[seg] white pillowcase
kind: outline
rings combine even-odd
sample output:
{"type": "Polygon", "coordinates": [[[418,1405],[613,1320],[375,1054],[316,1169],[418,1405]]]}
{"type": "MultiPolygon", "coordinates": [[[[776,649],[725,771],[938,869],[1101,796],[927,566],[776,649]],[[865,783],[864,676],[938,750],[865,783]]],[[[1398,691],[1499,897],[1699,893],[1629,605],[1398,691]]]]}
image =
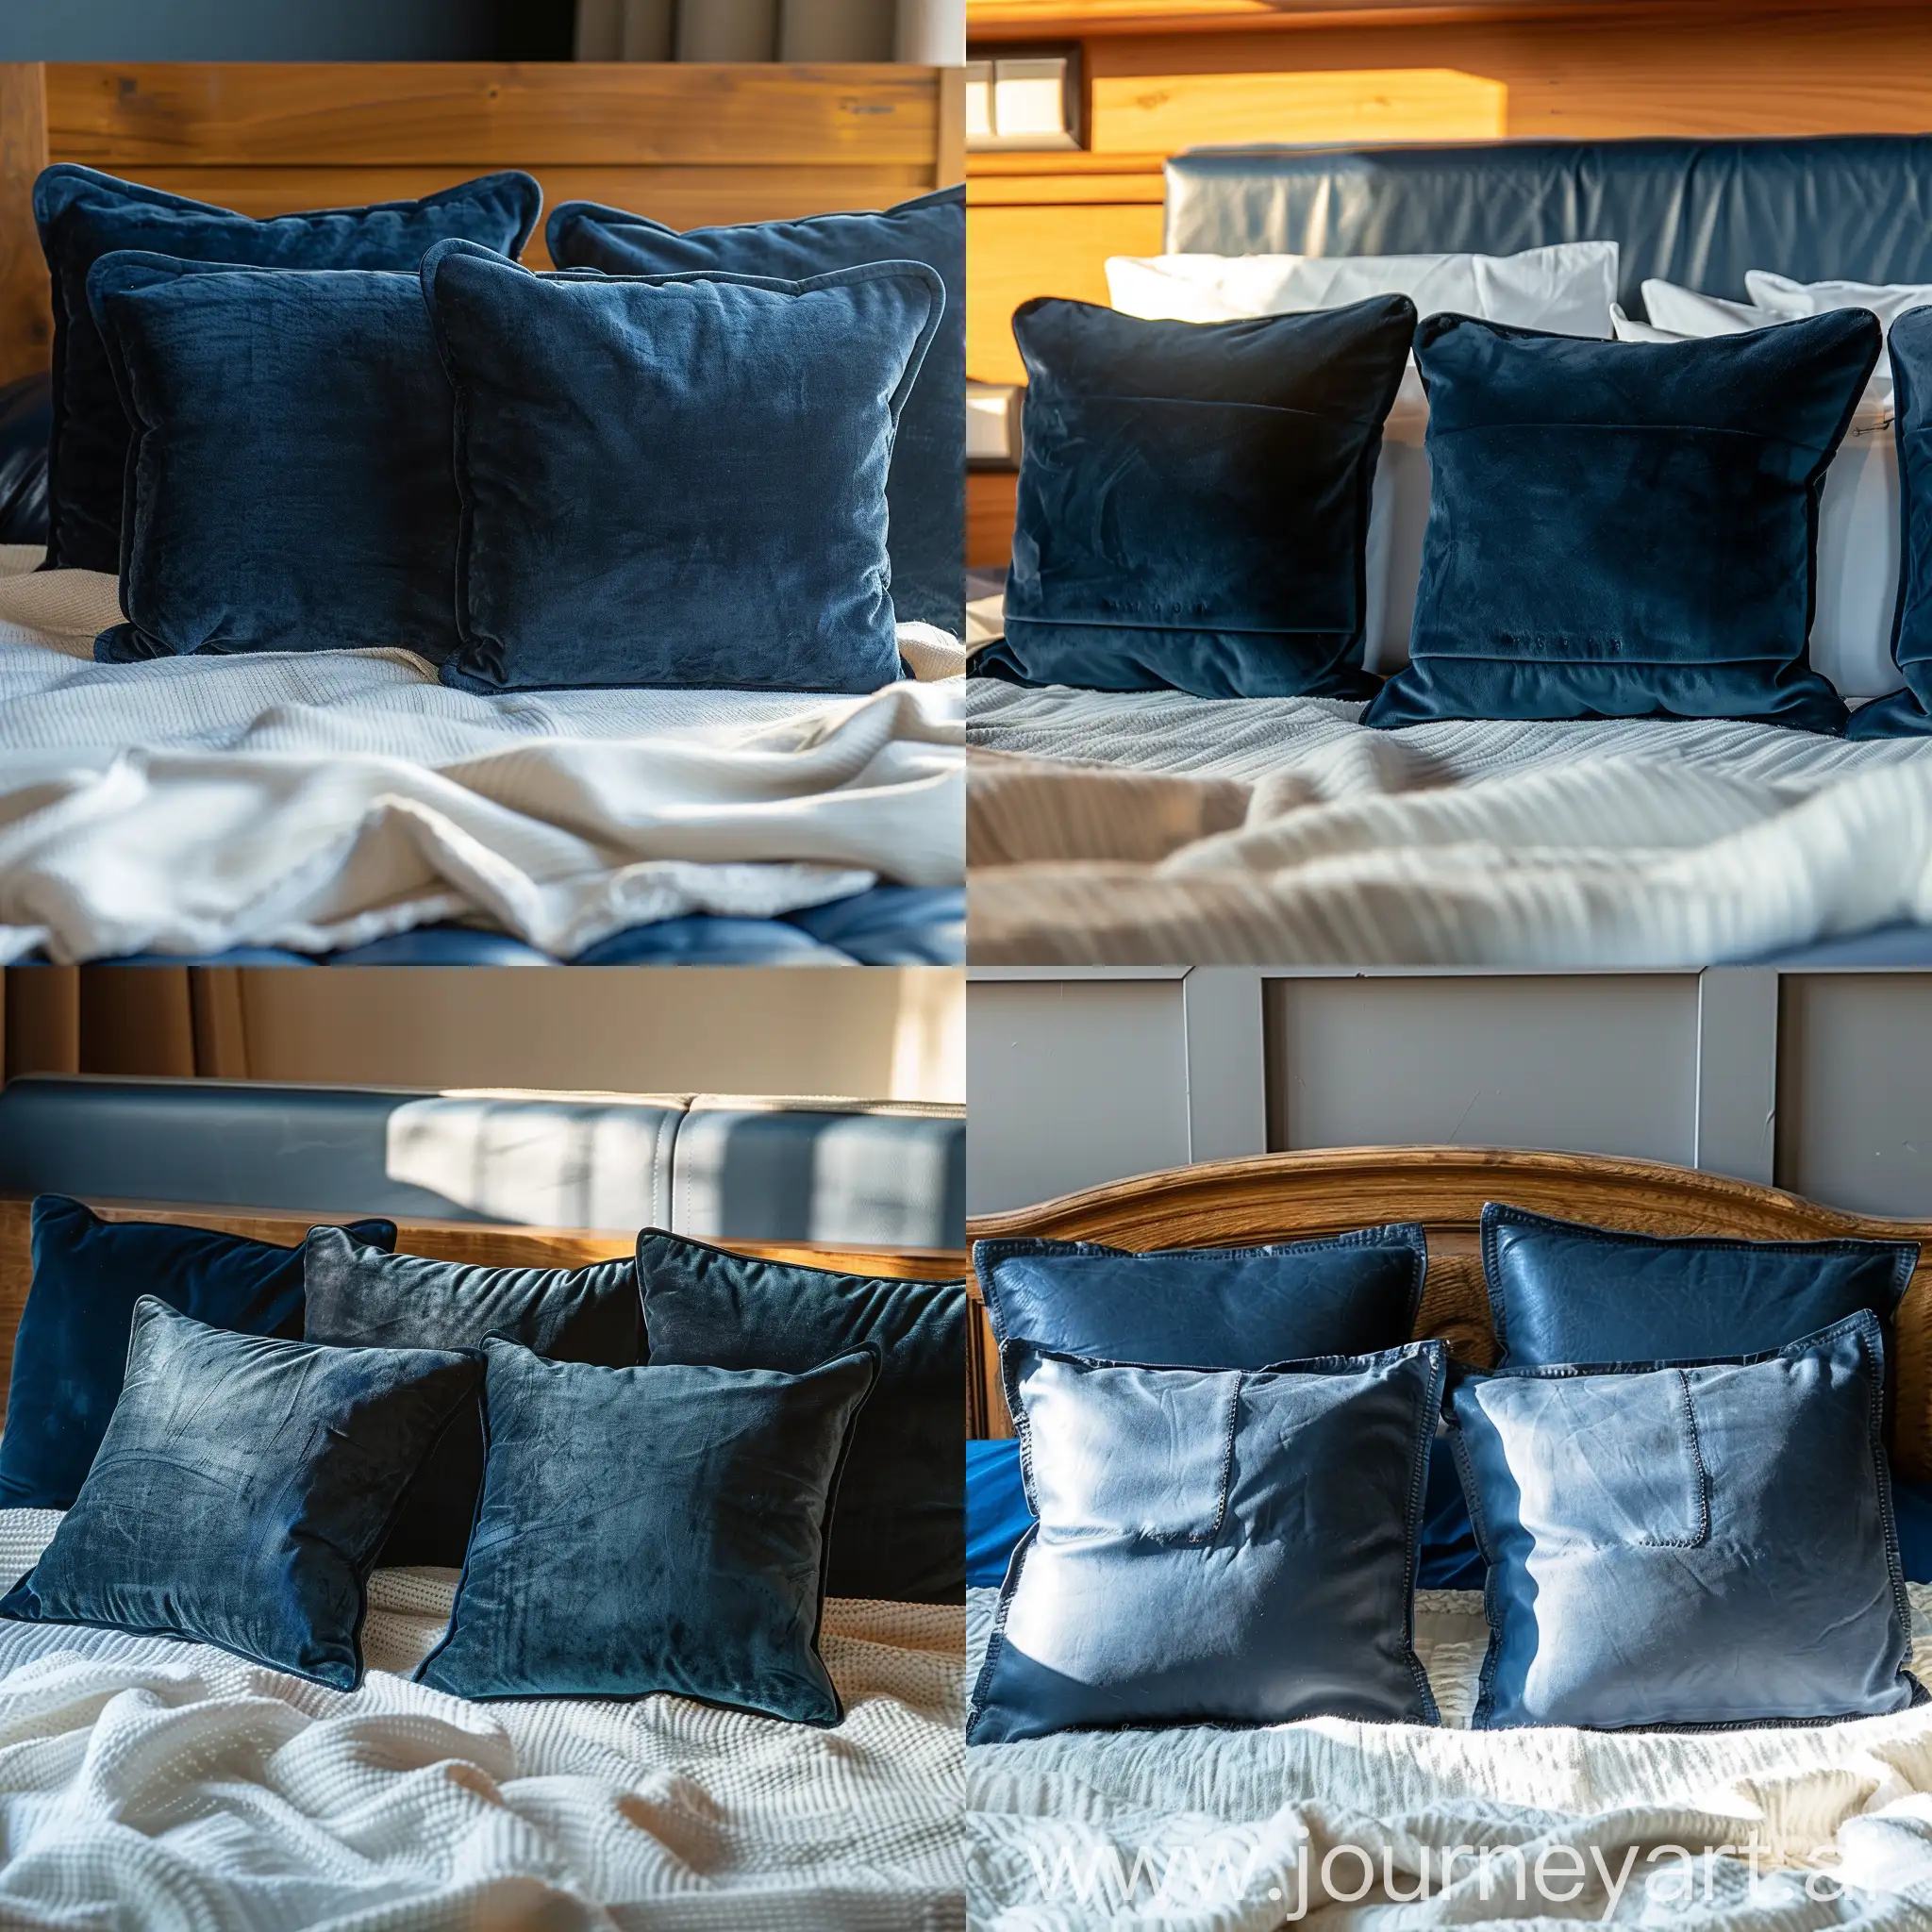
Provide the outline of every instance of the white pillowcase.
{"type": "Polygon", "coordinates": [[[1826,281],[1806,285],[1766,271],[1747,271],[1745,283],[1755,304],[1777,321],[1800,319],[1848,308],[1863,308],[1876,314],[1887,333],[1897,317],[1912,308],[1932,305],[1932,285],[1870,285],[1846,281],[1826,281]]]}
{"type": "Polygon", "coordinates": [[[1368,257],[1165,255],[1149,258],[1110,257],[1106,263],[1111,302],[1116,310],[1141,318],[1208,322],[1336,308],[1378,295],[1407,294],[1422,314],[1449,311],[1556,333],[1608,339],[1617,283],[1618,245],[1613,242],[1585,242],[1532,249],[1507,257],[1458,254],[1368,257]]]}
{"type": "MultiPolygon", "coordinates": [[[[1749,303],[1740,303],[1714,297],[1655,277],[1642,281],[1641,290],[1650,325],[1664,334],[1661,338],[1622,337],[1626,340],[1716,337],[1761,328],[1789,318],[1767,313],[1749,303]]],[[[1642,325],[1626,320],[1626,325],[1635,328],[1642,325]]]]}

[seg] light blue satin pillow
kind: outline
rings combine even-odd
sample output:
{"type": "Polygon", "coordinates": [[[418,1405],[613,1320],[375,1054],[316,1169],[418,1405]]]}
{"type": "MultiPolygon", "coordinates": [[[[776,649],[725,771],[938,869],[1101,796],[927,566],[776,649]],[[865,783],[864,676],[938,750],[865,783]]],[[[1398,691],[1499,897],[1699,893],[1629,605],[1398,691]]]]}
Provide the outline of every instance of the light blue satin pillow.
{"type": "Polygon", "coordinates": [[[1011,1561],[968,1720],[969,1743],[1007,1742],[1072,1728],[1283,1723],[1319,1715],[1436,1724],[1439,1714],[1413,1644],[1412,1596],[1424,1478],[1448,1357],[1444,1344],[1428,1341],[1365,1357],[1320,1358],[1255,1372],[1155,1368],[1086,1360],[1010,1344],[1006,1368],[1021,1438],[1027,1500],[1039,1519],[1011,1561]]]}
{"type": "Polygon", "coordinates": [[[1491,1634],[1474,1726],[1566,1725],[1606,1729],[1809,1724],[1897,1711],[1924,1697],[1908,1671],[1910,1619],[1900,1566],[1881,1429],[1885,1375],[1880,1324],[1868,1310],[1773,1353],[1695,1364],[1643,1363],[1459,1374],[1448,1403],[1452,1438],[1490,1576],[1485,1601],[1491,1634]]]}

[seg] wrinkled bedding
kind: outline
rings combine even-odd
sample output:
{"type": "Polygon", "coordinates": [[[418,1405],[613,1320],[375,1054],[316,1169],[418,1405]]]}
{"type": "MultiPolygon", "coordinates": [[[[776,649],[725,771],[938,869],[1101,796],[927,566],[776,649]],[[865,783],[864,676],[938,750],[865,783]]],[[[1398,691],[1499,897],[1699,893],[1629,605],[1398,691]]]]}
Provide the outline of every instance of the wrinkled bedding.
{"type": "MultiPolygon", "coordinates": [[[[1444,1713],[1443,1730],[1324,1720],[1275,1727],[1075,1734],[968,1751],[968,1910],[976,1928],[1158,1925],[1177,1932],[1258,1932],[1284,1923],[1388,1928],[1602,1922],[1729,1932],[1805,1932],[1836,1924],[1916,1932],[1932,1923],[1932,1707],[1834,1726],[1622,1735],[1558,1729],[1476,1734],[1467,1729],[1485,1642],[1479,1592],[1419,1591],[1416,1643],[1444,1713]],[[1519,1883],[1515,1857],[1492,1856],[1485,1892],[1473,1852],[1483,1847],[1519,1847],[1530,1876],[1519,1883]],[[1443,1854],[1470,1847],[1444,1883],[1443,1854]]],[[[1912,1584],[1915,1671],[1932,1672],[1932,1587],[1912,1584]]],[[[969,1591],[969,1669],[977,1669],[997,1600],[994,1590],[969,1591]]]]}
{"type": "MultiPolygon", "coordinates": [[[[0,1625],[0,1924],[111,1927],[117,1932],[278,1932],[296,1925],[404,1932],[424,1928],[718,1928],[726,1932],[797,1932],[835,1924],[867,1932],[960,1925],[960,1612],[956,1608],[836,1600],[828,1606],[823,1650],[848,1713],[837,1730],[818,1731],[671,1698],[472,1704],[412,1685],[404,1676],[440,1637],[457,1579],[448,1570],[377,1572],[365,1640],[371,1673],[359,1692],[338,1693],[196,1644],[67,1626],[0,1625]]],[[[30,1565],[59,1518],[56,1511],[0,1510],[0,1570],[9,1581],[30,1565]]]]}

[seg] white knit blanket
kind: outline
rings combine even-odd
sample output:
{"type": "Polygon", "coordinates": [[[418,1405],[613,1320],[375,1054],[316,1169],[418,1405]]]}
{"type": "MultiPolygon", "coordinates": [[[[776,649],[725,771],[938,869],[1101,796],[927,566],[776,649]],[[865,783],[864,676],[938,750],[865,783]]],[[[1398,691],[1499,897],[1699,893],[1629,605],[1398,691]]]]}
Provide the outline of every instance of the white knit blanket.
{"type": "Polygon", "coordinates": [[[1451,723],[1381,733],[1357,724],[1357,705],[1307,699],[1208,701],[1174,693],[1035,691],[974,679],[969,695],[971,945],[975,963],[1704,966],[1902,922],[1932,922],[1932,740],[1857,744],[1769,725],[1649,720],[1585,724],[1451,723]]]}
{"type": "MultiPolygon", "coordinates": [[[[1059,1737],[968,1750],[970,1917],[974,1926],[1008,1931],[1157,1924],[1169,1932],[1262,1932],[1288,1922],[1369,1929],[1610,1921],[1707,1932],[1804,1932],[1837,1924],[1917,1932],[1932,1924],[1932,1707],[1834,1726],[1624,1735],[1549,1729],[1476,1733],[1466,1728],[1485,1641],[1479,1592],[1420,1592],[1417,1646],[1448,1722],[1441,1730],[1324,1720],[1243,1731],[1200,1727],[1059,1737]]],[[[1913,1585],[1916,1672],[1932,1667],[1932,1589],[1913,1585]]],[[[969,1655],[977,1669],[997,1592],[969,1592],[969,1655]]]]}
{"type": "Polygon", "coordinates": [[[848,895],[876,883],[955,885],[962,876],[961,646],[929,626],[902,625],[900,649],[921,676],[866,697],[833,698],[779,692],[592,691],[487,698],[444,688],[425,661],[400,650],[186,658],[122,667],[92,662],[92,636],[119,617],[113,578],[87,572],[24,573],[30,551],[0,557],[0,964],[41,945],[63,962],[150,950],[185,953],[257,944],[316,951],[362,943],[427,923],[453,920],[502,930],[563,958],[625,926],[697,911],[765,918],[848,895]]]}
{"type": "MultiPolygon", "coordinates": [[[[555,1932],[641,1927],[724,1932],[886,1932],[961,1924],[961,1616],[958,1608],[833,1601],[822,1648],[847,1711],[840,1727],[824,1732],[658,1695],[634,1704],[579,1700],[473,1704],[417,1686],[404,1676],[441,1635],[455,1572],[378,1571],[364,1641],[371,1672],[358,1693],[328,1690],[200,1645],[67,1626],[0,1624],[0,1924],[147,1932],[277,1932],[320,1925],[344,1932],[555,1932]]],[[[57,1511],[0,1511],[0,1569],[8,1582],[28,1568],[59,1518],[57,1511]]]]}

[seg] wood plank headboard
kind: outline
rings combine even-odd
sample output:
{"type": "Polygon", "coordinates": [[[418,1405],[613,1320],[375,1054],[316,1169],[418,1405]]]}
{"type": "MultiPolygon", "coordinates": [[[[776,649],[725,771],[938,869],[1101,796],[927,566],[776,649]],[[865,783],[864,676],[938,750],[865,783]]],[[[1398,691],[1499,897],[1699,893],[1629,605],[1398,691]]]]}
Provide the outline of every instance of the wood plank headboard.
{"type": "MultiPolygon", "coordinates": [[[[1320,1150],[1197,1165],[1134,1177],[1028,1208],[968,1222],[969,1240],[1024,1236],[1091,1241],[1132,1250],[1259,1243],[1324,1236],[1388,1222],[1418,1221],[1426,1230],[1429,1257],[1417,1336],[1444,1338],[1457,1357],[1487,1367],[1495,1357],[1479,1252],[1479,1212],[1489,1200],[1601,1226],[1668,1237],[1710,1236],[1761,1240],[1860,1239],[1920,1241],[1925,1249],[1898,1314],[1894,1353],[1894,1466],[1909,1480],[1932,1480],[1932,1222],[1891,1221],[1838,1212],[1787,1192],[1678,1166],[1577,1154],[1420,1146],[1320,1150]]],[[[969,1430],[974,1436],[1010,1436],[991,1330],[974,1283],[975,1319],[969,1326],[969,1430]]]]}
{"type": "MultiPolygon", "coordinates": [[[[254,216],[418,196],[483,172],[517,166],[539,177],[548,208],[574,197],[605,201],[681,227],[879,207],[964,178],[962,71],[904,65],[425,63],[0,63],[0,381],[46,366],[51,344],[45,270],[30,216],[31,181],[49,161],[75,161],[254,216]]],[[[540,229],[525,258],[536,268],[549,266],[540,229]]]]}

